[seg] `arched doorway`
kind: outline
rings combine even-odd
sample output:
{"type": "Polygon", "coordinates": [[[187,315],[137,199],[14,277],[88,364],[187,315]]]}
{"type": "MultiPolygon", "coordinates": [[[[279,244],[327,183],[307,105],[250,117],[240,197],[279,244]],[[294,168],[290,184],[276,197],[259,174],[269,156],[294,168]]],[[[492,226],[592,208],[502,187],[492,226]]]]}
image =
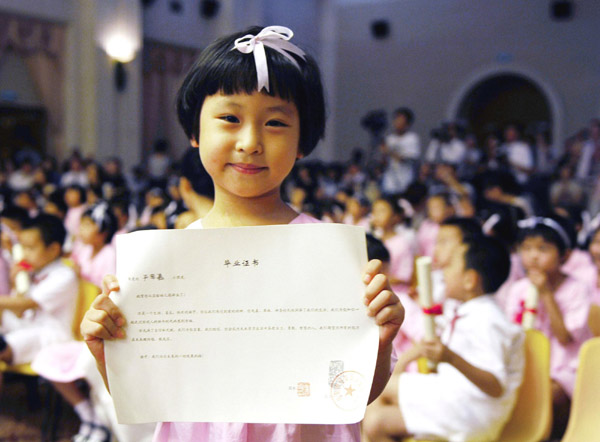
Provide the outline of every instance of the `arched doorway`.
{"type": "Polygon", "coordinates": [[[457,108],[455,116],[468,124],[471,130],[481,144],[488,133],[502,130],[505,125],[511,122],[519,123],[527,134],[532,135],[542,125],[547,128],[550,143],[555,135],[553,125],[553,115],[551,104],[543,90],[534,82],[525,76],[515,73],[499,73],[486,76],[470,87],[462,97],[457,108]]]}

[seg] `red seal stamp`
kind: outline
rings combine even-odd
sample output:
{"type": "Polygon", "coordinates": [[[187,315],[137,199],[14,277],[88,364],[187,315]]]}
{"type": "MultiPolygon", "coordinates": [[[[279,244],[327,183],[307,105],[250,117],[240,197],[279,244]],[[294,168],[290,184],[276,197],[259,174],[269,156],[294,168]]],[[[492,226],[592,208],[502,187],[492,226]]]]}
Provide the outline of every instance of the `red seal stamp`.
{"type": "Polygon", "coordinates": [[[331,387],[331,397],[336,406],[343,410],[348,411],[356,409],[365,402],[365,380],[362,374],[354,371],[345,371],[338,374],[333,380],[331,387]]]}

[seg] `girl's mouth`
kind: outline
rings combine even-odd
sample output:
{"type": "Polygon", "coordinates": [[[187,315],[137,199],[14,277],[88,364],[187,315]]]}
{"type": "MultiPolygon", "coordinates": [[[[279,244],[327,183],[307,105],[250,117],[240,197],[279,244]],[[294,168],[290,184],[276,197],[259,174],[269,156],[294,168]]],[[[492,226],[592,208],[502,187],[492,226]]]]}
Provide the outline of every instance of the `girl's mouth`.
{"type": "Polygon", "coordinates": [[[257,165],[242,163],[230,163],[230,166],[235,170],[240,173],[245,174],[256,174],[261,172],[262,171],[267,169],[267,167],[255,166],[257,165]]]}

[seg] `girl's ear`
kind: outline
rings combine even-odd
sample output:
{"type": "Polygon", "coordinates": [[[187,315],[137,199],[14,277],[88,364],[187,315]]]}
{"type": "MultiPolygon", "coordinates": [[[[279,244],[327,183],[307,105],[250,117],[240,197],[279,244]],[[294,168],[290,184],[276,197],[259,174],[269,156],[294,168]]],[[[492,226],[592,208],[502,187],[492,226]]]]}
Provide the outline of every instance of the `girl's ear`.
{"type": "Polygon", "coordinates": [[[463,278],[463,284],[466,291],[470,292],[476,289],[477,285],[480,281],[480,277],[478,273],[473,269],[469,269],[465,271],[463,278]]]}
{"type": "Polygon", "coordinates": [[[199,148],[199,144],[197,140],[193,137],[190,140],[190,145],[194,148],[199,148]]]}

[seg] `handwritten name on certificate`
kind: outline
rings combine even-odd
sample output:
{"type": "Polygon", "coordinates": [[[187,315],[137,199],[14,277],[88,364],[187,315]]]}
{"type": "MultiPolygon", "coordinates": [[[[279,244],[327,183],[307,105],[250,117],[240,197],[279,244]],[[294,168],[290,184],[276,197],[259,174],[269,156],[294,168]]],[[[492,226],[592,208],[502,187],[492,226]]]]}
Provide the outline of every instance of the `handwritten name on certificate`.
{"type": "Polygon", "coordinates": [[[363,303],[365,287],[362,277],[367,260],[364,229],[334,223],[253,227],[135,232],[117,237],[117,275],[122,290],[112,297],[127,318],[126,339],[105,343],[108,379],[120,423],[140,423],[161,421],[336,424],[359,422],[363,418],[375,368],[378,343],[378,329],[363,303]]]}

